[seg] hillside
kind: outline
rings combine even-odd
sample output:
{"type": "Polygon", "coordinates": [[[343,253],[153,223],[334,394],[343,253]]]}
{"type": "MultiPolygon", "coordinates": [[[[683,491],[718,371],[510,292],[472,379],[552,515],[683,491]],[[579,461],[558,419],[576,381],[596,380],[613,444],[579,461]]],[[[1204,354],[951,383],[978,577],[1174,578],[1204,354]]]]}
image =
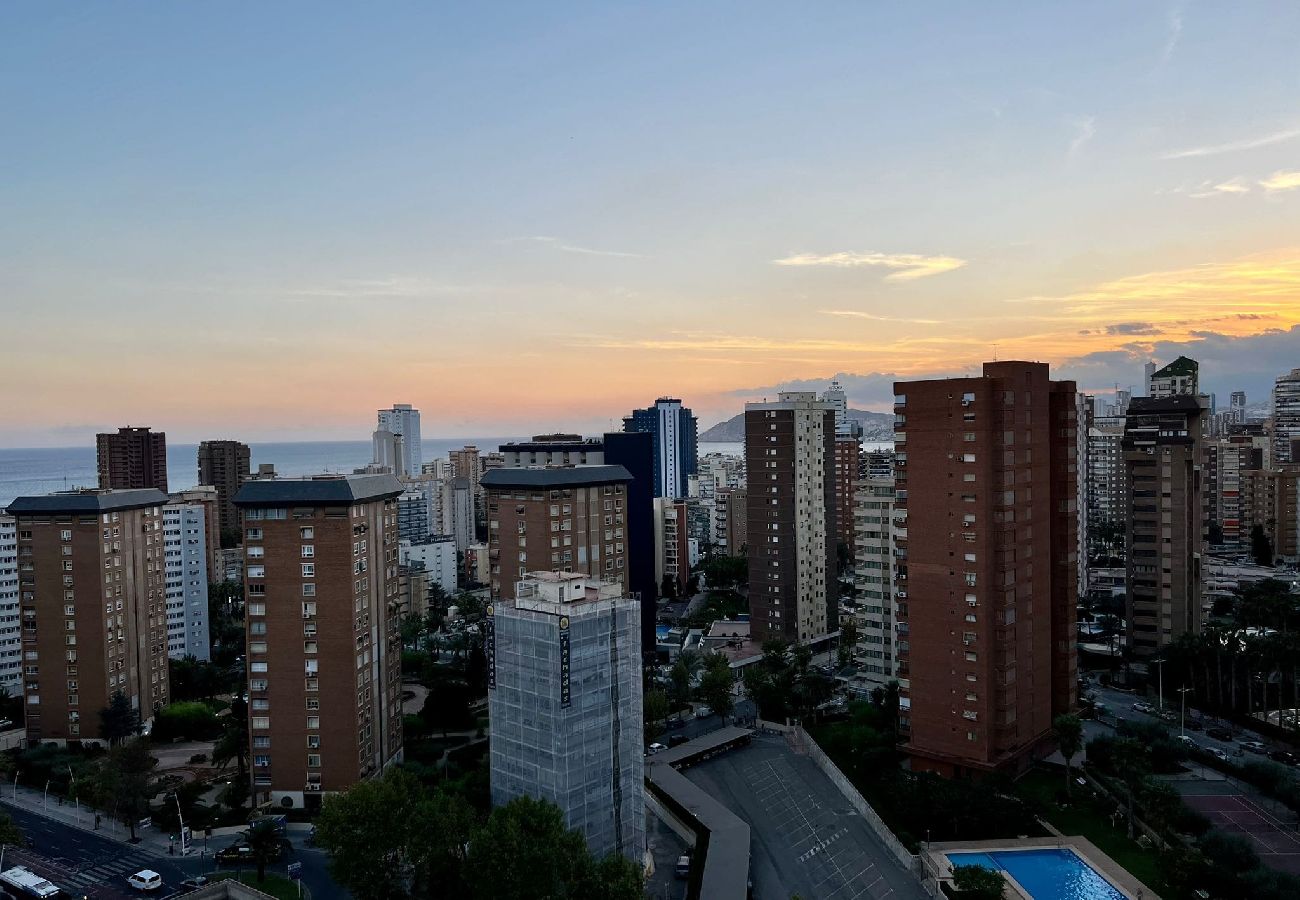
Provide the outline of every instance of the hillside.
{"type": "MultiPolygon", "coordinates": [[[[861,421],[864,441],[887,441],[893,439],[893,414],[848,409],[848,418],[861,421]]],[[[717,424],[700,433],[698,437],[699,442],[741,442],[744,438],[744,412],[717,424]]]]}

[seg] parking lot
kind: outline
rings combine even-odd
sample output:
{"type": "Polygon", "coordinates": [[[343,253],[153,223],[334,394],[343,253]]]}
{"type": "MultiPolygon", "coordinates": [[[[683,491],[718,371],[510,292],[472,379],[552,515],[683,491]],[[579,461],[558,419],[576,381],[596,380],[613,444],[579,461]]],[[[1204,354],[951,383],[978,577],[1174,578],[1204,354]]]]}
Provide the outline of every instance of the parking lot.
{"type": "Polygon", "coordinates": [[[793,751],[782,737],[755,735],[751,744],[685,770],[683,775],[723,802],[752,828],[751,869],[755,897],[759,900],[785,900],[796,893],[806,900],[919,900],[926,896],[916,879],[885,850],[863,819],[810,759],[793,751]]]}

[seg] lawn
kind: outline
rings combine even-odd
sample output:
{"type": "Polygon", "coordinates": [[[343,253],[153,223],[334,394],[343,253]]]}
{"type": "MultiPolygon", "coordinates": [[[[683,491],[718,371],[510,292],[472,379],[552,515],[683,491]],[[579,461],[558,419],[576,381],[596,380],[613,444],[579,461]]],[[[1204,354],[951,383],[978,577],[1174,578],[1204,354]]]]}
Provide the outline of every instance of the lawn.
{"type": "Polygon", "coordinates": [[[1154,849],[1145,849],[1127,837],[1125,821],[1121,818],[1113,828],[1108,814],[1087,799],[1092,789],[1074,785],[1075,804],[1064,808],[1056,804],[1057,794],[1064,788],[1064,775],[1036,769],[1023,776],[1016,784],[1019,794],[1042,810],[1044,819],[1066,836],[1079,835],[1085,837],[1146,885],[1163,896],[1174,896],[1174,892],[1164,879],[1158,854],[1154,849]]]}
{"type": "Polygon", "coordinates": [[[245,871],[241,874],[227,871],[214,873],[208,880],[212,882],[234,879],[247,886],[260,891],[279,900],[296,900],[300,896],[297,884],[286,877],[268,872],[264,882],[257,882],[257,872],[253,871],[245,871]]]}

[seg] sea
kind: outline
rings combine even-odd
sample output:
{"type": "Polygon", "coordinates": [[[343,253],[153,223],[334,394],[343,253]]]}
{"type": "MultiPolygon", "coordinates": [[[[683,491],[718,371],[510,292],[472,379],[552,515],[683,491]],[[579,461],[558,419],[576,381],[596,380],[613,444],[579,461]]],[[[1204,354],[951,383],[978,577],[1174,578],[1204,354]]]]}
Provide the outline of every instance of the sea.
{"type": "MultiPolygon", "coordinates": [[[[17,497],[98,486],[95,446],[76,446],[55,448],[0,448],[0,509],[17,497]]],[[[265,463],[273,464],[278,476],[295,477],[327,473],[348,473],[369,463],[372,457],[371,441],[323,441],[306,442],[250,443],[252,471],[265,463]]],[[[167,449],[169,490],[176,491],[192,487],[197,483],[197,444],[169,444],[167,449]]],[[[422,452],[426,462],[445,456],[450,450],[472,445],[487,453],[504,443],[526,439],[518,437],[482,437],[478,438],[422,439],[422,452]]],[[[743,456],[742,442],[699,442],[698,454],[719,453],[743,456]]],[[[889,442],[863,442],[866,450],[890,448],[889,442]]]]}

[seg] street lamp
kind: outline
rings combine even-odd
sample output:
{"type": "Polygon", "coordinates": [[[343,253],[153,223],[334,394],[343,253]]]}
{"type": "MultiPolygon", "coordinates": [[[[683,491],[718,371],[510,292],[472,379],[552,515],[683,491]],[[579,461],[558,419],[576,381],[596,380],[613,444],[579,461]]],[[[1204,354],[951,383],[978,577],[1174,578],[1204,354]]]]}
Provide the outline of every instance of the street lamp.
{"type": "Polygon", "coordinates": [[[1157,658],[1158,674],[1159,678],[1158,682],[1159,702],[1159,709],[1162,714],[1164,710],[1163,683],[1163,658],[1157,658]]]}
{"type": "Polygon", "coordinates": [[[1180,727],[1180,736],[1185,737],[1185,722],[1186,700],[1186,693],[1194,690],[1194,688],[1184,686],[1178,690],[1181,696],[1180,727]]]}

